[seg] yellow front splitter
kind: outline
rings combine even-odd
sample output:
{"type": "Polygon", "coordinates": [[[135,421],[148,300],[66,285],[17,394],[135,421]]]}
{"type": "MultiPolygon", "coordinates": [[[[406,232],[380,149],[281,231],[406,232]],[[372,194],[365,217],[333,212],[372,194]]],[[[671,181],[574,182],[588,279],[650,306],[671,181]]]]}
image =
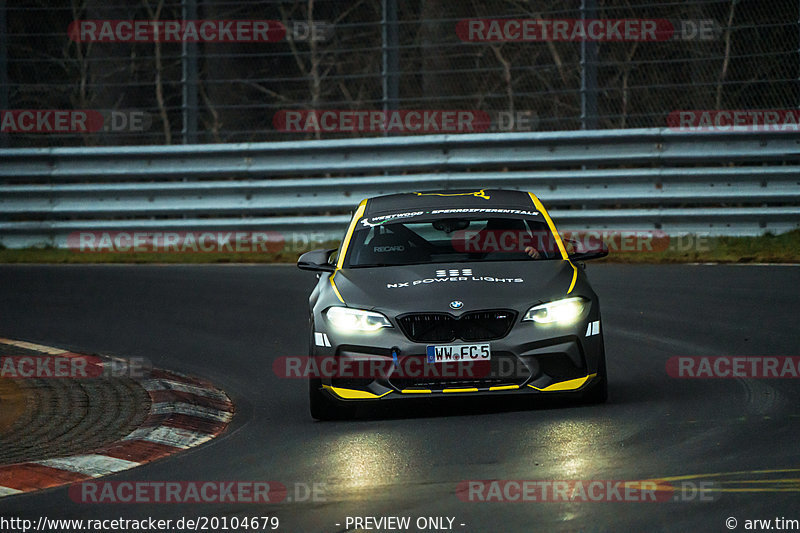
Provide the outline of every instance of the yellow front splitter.
{"type": "MultiPolygon", "coordinates": [[[[357,400],[380,399],[390,394],[395,391],[388,391],[379,395],[367,391],[337,387],[323,384],[323,388],[329,391],[340,398],[348,400],[357,400]]],[[[551,384],[546,387],[541,388],[528,384],[527,386],[535,390],[542,392],[553,392],[578,390],[590,381],[598,376],[595,372],[584,377],[551,384]]],[[[482,392],[477,388],[456,388],[451,389],[443,389],[441,393],[467,393],[482,392]]],[[[433,394],[434,391],[427,389],[405,389],[399,392],[403,394],[433,394]]],[[[488,388],[488,392],[514,390],[519,389],[520,385],[509,385],[507,386],[496,386],[488,388]]]]}
{"type": "Polygon", "coordinates": [[[388,391],[380,395],[375,394],[367,391],[335,387],[329,385],[323,384],[323,388],[329,391],[343,399],[379,399],[391,393],[393,391],[388,391]]]}
{"type": "Polygon", "coordinates": [[[594,373],[581,378],[555,383],[543,388],[539,388],[529,384],[527,386],[536,390],[544,392],[567,391],[575,390],[579,389],[589,381],[595,378],[598,374],[594,373]]]}

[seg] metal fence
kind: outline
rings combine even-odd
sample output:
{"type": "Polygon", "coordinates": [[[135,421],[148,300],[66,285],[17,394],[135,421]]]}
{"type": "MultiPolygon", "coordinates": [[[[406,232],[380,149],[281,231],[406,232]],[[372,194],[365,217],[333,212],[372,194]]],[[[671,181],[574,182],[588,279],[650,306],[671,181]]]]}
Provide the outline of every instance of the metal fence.
{"type": "Polygon", "coordinates": [[[800,50],[797,0],[746,1],[732,0],[623,0],[516,0],[399,2],[395,0],[154,0],[19,0],[0,4],[0,110],[90,110],[103,113],[104,125],[86,132],[34,133],[6,128],[0,142],[12,147],[281,141],[382,135],[384,131],[337,131],[283,128],[276,117],[287,110],[470,110],[489,114],[491,131],[545,131],[665,127],[672,111],[690,109],[796,109],[800,100],[800,50]],[[168,42],[128,41],[115,33],[105,40],[69,33],[75,21],[188,21],[195,20],[274,20],[286,30],[270,42],[168,42]],[[645,19],[673,29],[654,40],[636,38],[588,40],[493,40],[487,31],[465,34],[465,22],[476,19],[568,21],[576,19],[645,19]]]}
{"type": "Polygon", "coordinates": [[[652,129],[633,130],[422,136],[270,143],[198,145],[163,147],[42,148],[0,150],[0,241],[5,247],[65,246],[69,235],[80,231],[269,230],[283,232],[319,232],[338,237],[349,218],[347,214],[363,197],[416,190],[506,188],[534,191],[548,205],[558,226],[569,229],[659,229],[669,234],[752,235],[783,232],[800,227],[800,134],[775,132],[689,133],[652,129]]]}

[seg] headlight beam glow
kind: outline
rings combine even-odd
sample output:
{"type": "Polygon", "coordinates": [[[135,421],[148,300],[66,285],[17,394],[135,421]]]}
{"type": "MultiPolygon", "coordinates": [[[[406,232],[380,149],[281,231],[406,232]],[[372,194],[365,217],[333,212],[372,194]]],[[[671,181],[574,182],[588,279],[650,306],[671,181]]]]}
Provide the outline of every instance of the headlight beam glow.
{"type": "Polygon", "coordinates": [[[523,317],[523,321],[533,321],[542,324],[548,324],[557,323],[563,325],[568,325],[574,323],[580,318],[587,306],[587,300],[581,297],[573,297],[544,303],[530,308],[523,317]]]}
{"type": "Polygon", "coordinates": [[[334,306],[329,308],[325,313],[326,318],[336,329],[347,332],[374,332],[386,327],[392,327],[391,323],[383,314],[375,312],[338,306],[334,306]]]}

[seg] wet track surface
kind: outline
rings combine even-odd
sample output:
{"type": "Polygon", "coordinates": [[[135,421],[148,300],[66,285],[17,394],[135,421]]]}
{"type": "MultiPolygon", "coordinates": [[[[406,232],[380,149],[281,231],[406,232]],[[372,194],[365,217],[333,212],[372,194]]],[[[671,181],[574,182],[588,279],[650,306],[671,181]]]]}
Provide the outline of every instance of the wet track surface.
{"type": "Polygon", "coordinates": [[[307,344],[306,301],[315,277],[288,266],[0,266],[0,335],[88,351],[149,358],[155,366],[210,378],[233,398],[239,411],[228,432],[206,446],[108,478],[120,480],[269,480],[284,483],[325,483],[325,501],[268,505],[90,505],[71,502],[66,488],[0,499],[0,516],[67,518],[119,518],[277,515],[282,522],[278,531],[343,531],[346,516],[455,516],[454,531],[727,531],[725,519],[736,516],[742,530],[746,519],[800,518],[800,462],[800,379],[672,379],[664,368],[671,356],[799,355],[800,266],[651,266],[589,265],[588,274],[601,300],[610,385],[610,403],[598,407],[549,402],[543,406],[480,404],[413,405],[358,421],[321,423],[310,420],[305,382],[277,378],[271,370],[274,357],[303,354],[307,344]],[[635,480],[680,476],[711,482],[721,489],[709,502],[696,497],[661,503],[487,503],[462,501],[454,494],[459,482],[472,479],[589,480],[635,480]]]}

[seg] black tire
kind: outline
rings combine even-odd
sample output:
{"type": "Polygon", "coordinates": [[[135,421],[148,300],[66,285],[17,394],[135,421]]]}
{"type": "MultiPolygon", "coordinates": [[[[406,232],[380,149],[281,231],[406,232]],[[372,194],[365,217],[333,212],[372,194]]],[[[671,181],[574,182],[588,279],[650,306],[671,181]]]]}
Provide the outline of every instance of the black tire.
{"type": "Polygon", "coordinates": [[[598,366],[597,377],[599,378],[584,394],[583,401],[588,404],[601,404],[606,402],[608,398],[608,381],[607,376],[605,352],[603,346],[598,366]]]}
{"type": "MultiPolygon", "coordinates": [[[[326,395],[322,388],[322,380],[318,377],[310,377],[308,381],[309,391],[309,401],[310,413],[313,418],[317,420],[335,420],[341,418],[343,414],[342,410],[326,395]]],[[[315,330],[313,318],[309,318],[309,348],[308,352],[310,356],[314,357],[314,340],[313,336],[315,330]]]]}
{"type": "Polygon", "coordinates": [[[317,378],[309,378],[309,397],[310,413],[313,418],[319,420],[335,420],[343,418],[345,414],[343,409],[338,406],[323,392],[321,379],[317,378]]]}

